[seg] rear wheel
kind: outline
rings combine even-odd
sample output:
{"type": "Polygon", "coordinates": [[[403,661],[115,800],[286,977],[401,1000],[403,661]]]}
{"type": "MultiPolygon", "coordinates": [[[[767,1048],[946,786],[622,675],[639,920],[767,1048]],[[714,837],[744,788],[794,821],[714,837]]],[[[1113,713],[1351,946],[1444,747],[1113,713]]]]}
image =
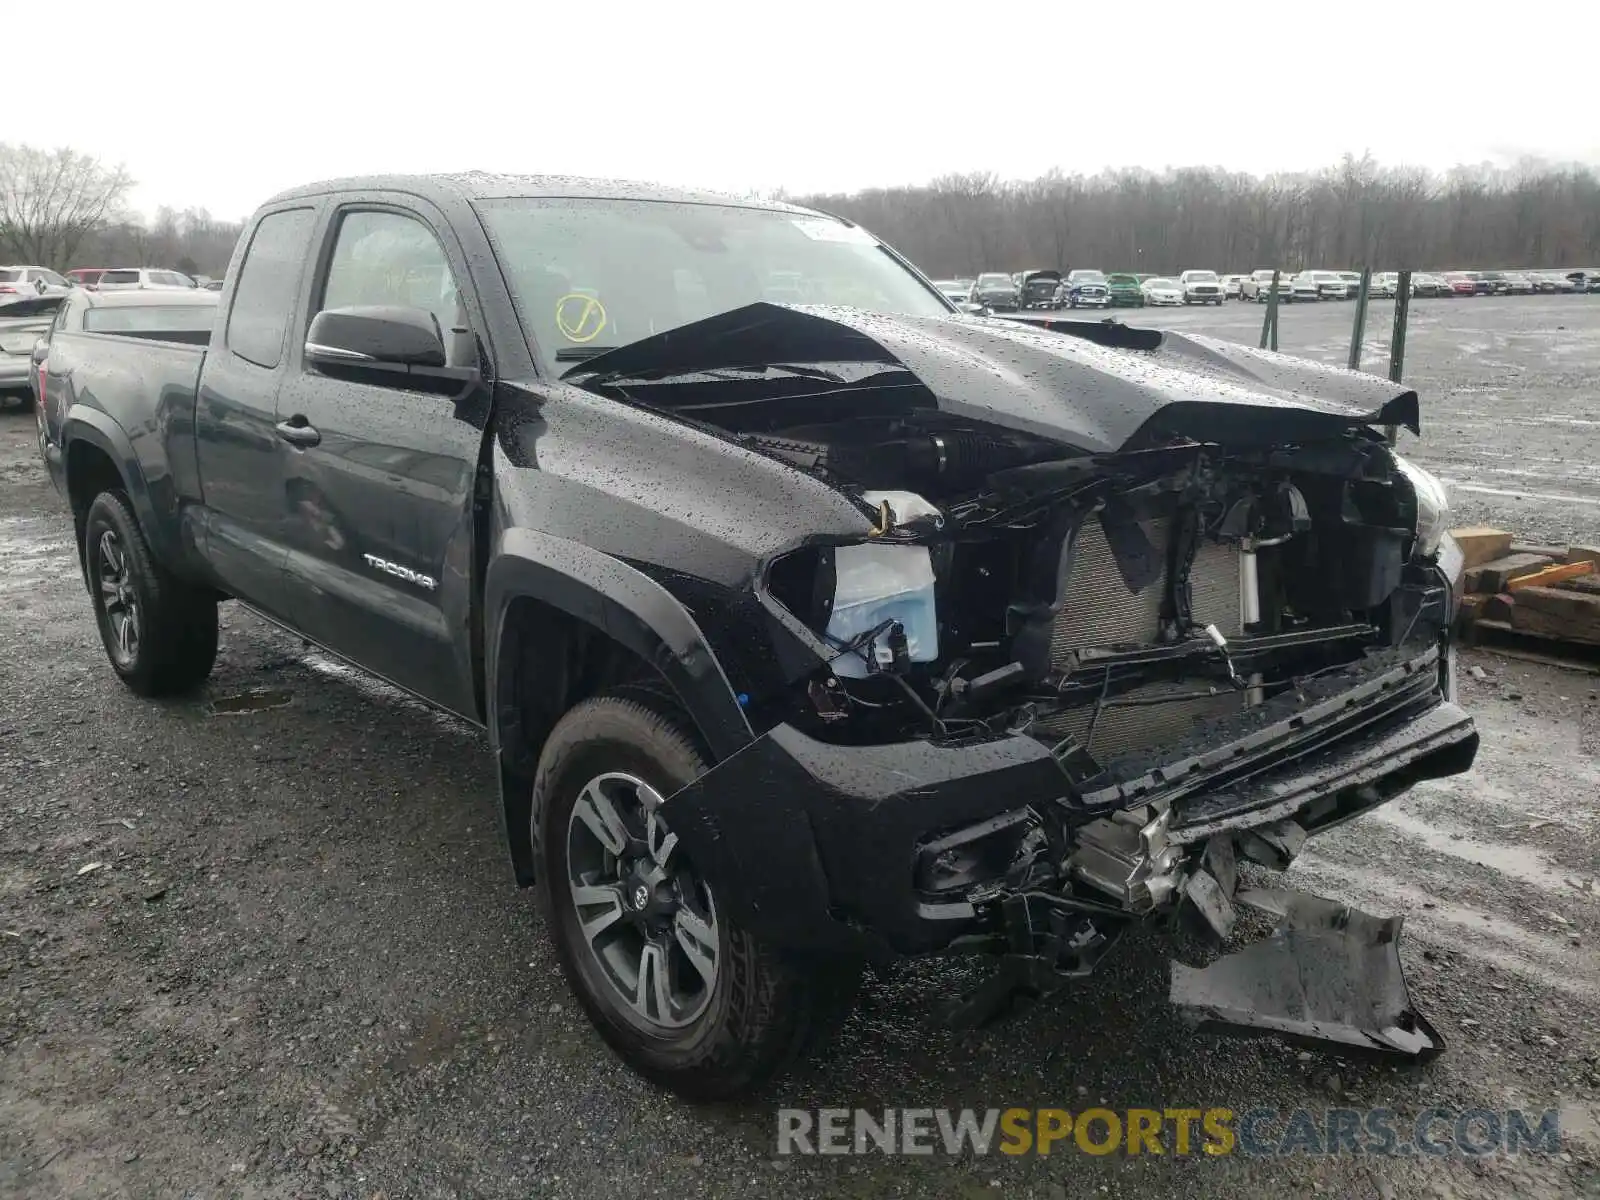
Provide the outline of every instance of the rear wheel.
{"type": "Polygon", "coordinates": [[[858,972],[851,964],[802,965],[768,948],[734,921],[714,882],[700,874],[671,831],[668,797],[709,768],[687,721],[658,693],[631,690],[582,702],[561,719],[546,742],[535,779],[531,830],[538,857],[538,897],[564,974],[591,1021],[617,1054],[645,1077],[686,1097],[710,1100],[738,1095],[779,1071],[848,1010],[858,972]]]}
{"type": "Polygon", "coordinates": [[[214,595],[180,580],[154,560],[125,493],[107,490],[96,497],[85,518],[84,551],[87,580],[101,636],[114,670],[126,685],[137,694],[150,697],[176,694],[196,688],[209,674],[216,658],[218,635],[217,607],[214,595]]]}

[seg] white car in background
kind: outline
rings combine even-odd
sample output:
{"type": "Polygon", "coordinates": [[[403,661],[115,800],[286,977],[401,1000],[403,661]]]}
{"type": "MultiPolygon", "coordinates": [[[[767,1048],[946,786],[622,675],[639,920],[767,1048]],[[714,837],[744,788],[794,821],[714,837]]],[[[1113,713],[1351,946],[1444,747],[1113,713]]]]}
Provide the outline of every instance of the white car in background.
{"type": "Polygon", "coordinates": [[[1171,278],[1158,276],[1147,280],[1140,286],[1147,305],[1166,305],[1179,306],[1185,304],[1185,292],[1182,284],[1171,278]]]}
{"type": "Polygon", "coordinates": [[[1307,270],[1299,273],[1295,278],[1298,293],[1302,284],[1309,284],[1318,299],[1331,300],[1341,300],[1349,298],[1348,285],[1344,277],[1336,271],[1326,270],[1307,270]]]}
{"type": "Polygon", "coordinates": [[[1225,298],[1236,299],[1242,298],[1243,286],[1246,276],[1239,274],[1228,274],[1221,277],[1225,298]]]}
{"type": "Polygon", "coordinates": [[[69,280],[47,268],[33,265],[0,265],[0,305],[18,299],[46,295],[65,294],[72,286],[69,280]]]}
{"type": "Polygon", "coordinates": [[[1369,288],[1369,297],[1392,298],[1397,295],[1399,277],[1397,272],[1378,272],[1372,276],[1369,288]]]}
{"type": "Polygon", "coordinates": [[[1225,298],[1222,282],[1214,271],[1191,269],[1181,273],[1179,280],[1183,293],[1183,304],[1199,303],[1214,303],[1221,307],[1225,298]]]}
{"type": "Polygon", "coordinates": [[[113,268],[103,272],[96,283],[97,291],[145,290],[194,290],[198,285],[189,276],[173,270],[143,268],[113,268]]]}
{"type": "Polygon", "coordinates": [[[954,303],[961,304],[969,302],[971,298],[972,284],[970,280],[936,280],[934,285],[943,294],[954,303]]]}

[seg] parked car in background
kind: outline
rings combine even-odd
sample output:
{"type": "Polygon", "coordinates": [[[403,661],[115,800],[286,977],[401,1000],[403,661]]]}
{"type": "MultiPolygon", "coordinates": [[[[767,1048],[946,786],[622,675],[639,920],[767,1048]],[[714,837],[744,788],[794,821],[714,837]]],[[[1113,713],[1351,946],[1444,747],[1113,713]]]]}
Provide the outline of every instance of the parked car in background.
{"type": "Polygon", "coordinates": [[[1238,274],[1227,274],[1222,277],[1222,284],[1225,298],[1238,299],[1242,297],[1242,286],[1245,276],[1238,274]]]}
{"type": "Polygon", "coordinates": [[[1433,297],[1449,294],[1449,285],[1439,276],[1433,273],[1417,271],[1413,273],[1411,281],[1412,296],[1433,297]]]}
{"type": "Polygon", "coordinates": [[[1190,269],[1182,272],[1179,277],[1179,283],[1183,290],[1185,304],[1206,304],[1213,303],[1219,306],[1223,304],[1225,297],[1220,279],[1214,271],[1197,269],[1190,269]]]}
{"type": "Polygon", "coordinates": [[[1569,293],[1579,291],[1577,283],[1559,271],[1549,270],[1538,273],[1538,279],[1548,285],[1539,289],[1554,293],[1569,293]]]}
{"type": "Polygon", "coordinates": [[[99,278],[104,272],[106,268],[76,268],[66,271],[66,276],[73,285],[92,289],[97,285],[99,278]]]}
{"type": "Polygon", "coordinates": [[[1497,295],[1508,293],[1507,278],[1506,273],[1499,271],[1483,271],[1481,272],[1468,272],[1469,276],[1473,277],[1475,281],[1487,285],[1487,294],[1497,295]]]}
{"type": "Polygon", "coordinates": [[[1397,272],[1379,272],[1372,275],[1369,286],[1369,296],[1379,298],[1392,298],[1397,295],[1399,277],[1397,272]]]}
{"type": "Polygon", "coordinates": [[[1104,273],[1096,269],[1080,269],[1070,271],[1065,282],[1065,302],[1069,308],[1088,307],[1109,307],[1112,301],[1108,280],[1104,273]]]}
{"type": "Polygon", "coordinates": [[[1348,284],[1340,273],[1330,270],[1308,269],[1297,274],[1295,278],[1296,284],[1302,286],[1307,292],[1313,292],[1318,300],[1342,300],[1348,298],[1348,284]]]}
{"type": "Polygon", "coordinates": [[[196,287],[194,280],[179,272],[163,269],[141,268],[115,268],[102,271],[96,283],[96,290],[103,291],[134,290],[161,290],[192,289],[196,287]]]}
{"type": "Polygon", "coordinates": [[[1493,295],[1497,290],[1488,273],[1476,271],[1464,271],[1460,273],[1472,282],[1474,295],[1493,295]]]}
{"type": "Polygon", "coordinates": [[[1155,276],[1147,280],[1141,285],[1146,304],[1157,306],[1163,305],[1182,306],[1186,301],[1183,285],[1177,280],[1166,277],[1155,276]]]}
{"type": "Polygon", "coordinates": [[[1479,294],[1478,282],[1465,272],[1445,272],[1443,277],[1449,289],[1450,294],[1458,297],[1467,296],[1474,296],[1479,294]]]}
{"type": "Polygon", "coordinates": [[[1502,291],[1506,294],[1516,294],[1520,295],[1533,294],[1533,284],[1526,274],[1521,272],[1505,272],[1502,276],[1502,291]]]}
{"type": "Polygon", "coordinates": [[[1346,298],[1353,299],[1358,298],[1360,290],[1361,273],[1353,271],[1340,271],[1336,273],[1344,280],[1346,287],[1346,298]]]}
{"type": "Polygon", "coordinates": [[[1061,306],[1060,293],[1062,282],[1061,272],[1054,270],[1043,269],[1024,272],[1019,285],[1019,309],[1056,309],[1061,306]]]}
{"type": "MultiPolygon", "coordinates": [[[[1243,277],[1241,283],[1240,298],[1244,300],[1266,303],[1269,297],[1274,270],[1262,268],[1254,270],[1247,276],[1243,277]]],[[[1292,276],[1289,271],[1279,271],[1279,300],[1284,303],[1292,298],[1289,283],[1292,276]]]]}
{"type": "Polygon", "coordinates": [[[33,265],[0,266],[0,306],[19,297],[33,297],[41,295],[65,293],[72,286],[69,280],[48,268],[33,265]]]}
{"type": "MultiPolygon", "coordinates": [[[[956,304],[964,303],[970,301],[972,288],[970,281],[952,280],[935,280],[935,286],[949,299],[956,304]]],[[[221,281],[214,281],[220,286],[221,281]]],[[[210,287],[209,283],[203,286],[210,287]]]]}
{"type": "Polygon", "coordinates": [[[1142,307],[1145,302],[1140,280],[1133,273],[1112,273],[1105,278],[1111,307],[1142,307]]]}
{"type": "Polygon", "coordinates": [[[19,398],[25,405],[33,401],[34,371],[33,350],[40,336],[48,330],[54,321],[59,307],[71,292],[69,288],[50,292],[19,297],[9,304],[0,305],[0,402],[19,398]]]}
{"type": "Polygon", "coordinates": [[[1019,304],[1019,289],[1008,274],[997,272],[984,272],[979,275],[974,282],[970,300],[996,311],[1016,311],[1019,304]]]}

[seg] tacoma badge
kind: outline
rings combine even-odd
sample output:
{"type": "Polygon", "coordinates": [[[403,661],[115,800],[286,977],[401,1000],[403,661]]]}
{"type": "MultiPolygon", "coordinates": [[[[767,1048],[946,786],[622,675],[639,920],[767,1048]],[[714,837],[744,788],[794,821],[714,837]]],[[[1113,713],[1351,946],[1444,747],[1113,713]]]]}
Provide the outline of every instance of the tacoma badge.
{"type": "Polygon", "coordinates": [[[399,564],[391,562],[371,553],[362,555],[366,562],[374,568],[410,582],[430,591],[438,587],[435,579],[399,564]]]}

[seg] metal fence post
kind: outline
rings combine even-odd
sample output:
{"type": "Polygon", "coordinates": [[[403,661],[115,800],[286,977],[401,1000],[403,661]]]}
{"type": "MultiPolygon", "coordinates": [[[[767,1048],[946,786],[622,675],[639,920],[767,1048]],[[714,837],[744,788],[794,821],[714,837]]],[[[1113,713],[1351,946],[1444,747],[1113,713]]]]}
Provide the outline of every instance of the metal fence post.
{"type": "Polygon", "coordinates": [[[1358,293],[1347,365],[1350,370],[1356,371],[1360,370],[1365,323],[1366,319],[1371,275],[1370,266],[1363,267],[1358,293]]]}
{"type": "Polygon", "coordinates": [[[1279,271],[1274,269],[1259,344],[1259,348],[1278,350],[1279,271]]]}
{"type": "MultiPolygon", "coordinates": [[[[1398,274],[1394,320],[1391,338],[1388,377],[1392,382],[1399,383],[1402,378],[1405,353],[1412,274],[1411,270],[1402,270],[1398,274]]],[[[1391,445],[1397,441],[1398,427],[1391,425],[1386,427],[1387,439],[1391,445]]]]}

